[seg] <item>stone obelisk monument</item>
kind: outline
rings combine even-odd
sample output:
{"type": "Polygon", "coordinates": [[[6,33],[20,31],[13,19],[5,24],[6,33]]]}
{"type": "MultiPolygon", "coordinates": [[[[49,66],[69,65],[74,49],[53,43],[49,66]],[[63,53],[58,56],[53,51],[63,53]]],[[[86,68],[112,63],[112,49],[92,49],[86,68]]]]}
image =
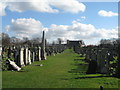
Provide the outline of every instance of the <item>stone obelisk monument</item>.
{"type": "Polygon", "coordinates": [[[46,56],[45,47],[45,32],[43,31],[42,41],[41,48],[41,60],[46,60],[46,56]]]}

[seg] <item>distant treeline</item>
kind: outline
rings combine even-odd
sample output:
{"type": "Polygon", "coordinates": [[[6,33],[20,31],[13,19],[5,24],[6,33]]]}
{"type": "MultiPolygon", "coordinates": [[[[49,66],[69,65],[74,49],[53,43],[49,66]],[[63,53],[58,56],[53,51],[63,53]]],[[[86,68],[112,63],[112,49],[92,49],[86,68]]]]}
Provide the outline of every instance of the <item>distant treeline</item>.
{"type": "MultiPolygon", "coordinates": [[[[1,36],[2,43],[0,43],[4,46],[17,45],[25,45],[25,44],[29,45],[33,44],[37,45],[41,43],[41,37],[38,37],[30,39],[26,37],[23,37],[22,39],[15,37],[11,37],[6,33],[1,33],[0,37],[1,36]]],[[[113,39],[102,39],[99,41],[99,45],[102,46],[108,46],[106,47],[111,46],[117,46],[119,44],[120,40],[115,38],[111,38],[113,39]]],[[[57,44],[56,43],[58,44],[64,41],[61,40],[63,39],[58,38],[57,41],[53,41],[52,45],[53,44],[57,44]]],[[[46,41],[46,44],[48,44],[50,43],[46,41]]]]}

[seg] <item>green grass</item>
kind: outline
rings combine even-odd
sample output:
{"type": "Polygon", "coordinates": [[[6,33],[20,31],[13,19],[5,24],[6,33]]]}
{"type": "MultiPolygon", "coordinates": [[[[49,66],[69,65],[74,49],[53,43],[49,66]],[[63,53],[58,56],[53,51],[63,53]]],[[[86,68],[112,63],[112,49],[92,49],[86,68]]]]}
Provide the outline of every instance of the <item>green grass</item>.
{"type": "Polygon", "coordinates": [[[118,88],[118,78],[110,77],[105,77],[100,74],[85,74],[86,70],[87,70],[88,64],[83,61],[84,57],[79,57],[79,55],[74,53],[72,50],[66,50],[65,52],[61,54],[57,54],[56,56],[49,56],[48,55],[47,60],[39,61],[39,62],[37,61],[23,68],[23,72],[7,71],[3,71],[2,74],[3,75],[2,78],[3,82],[2,83],[3,88],[98,88],[101,86],[103,86],[105,88],[118,88]],[[35,65],[43,64],[43,66],[35,66],[35,65]]]}

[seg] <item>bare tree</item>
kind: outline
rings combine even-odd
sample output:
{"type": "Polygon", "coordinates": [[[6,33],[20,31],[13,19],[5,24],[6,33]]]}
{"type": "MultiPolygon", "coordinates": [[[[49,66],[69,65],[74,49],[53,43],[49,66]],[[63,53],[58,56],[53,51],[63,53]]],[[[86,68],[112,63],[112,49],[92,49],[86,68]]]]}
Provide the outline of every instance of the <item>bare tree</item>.
{"type": "Polygon", "coordinates": [[[3,46],[7,46],[10,45],[10,38],[8,34],[6,33],[2,33],[2,44],[3,46]]]}

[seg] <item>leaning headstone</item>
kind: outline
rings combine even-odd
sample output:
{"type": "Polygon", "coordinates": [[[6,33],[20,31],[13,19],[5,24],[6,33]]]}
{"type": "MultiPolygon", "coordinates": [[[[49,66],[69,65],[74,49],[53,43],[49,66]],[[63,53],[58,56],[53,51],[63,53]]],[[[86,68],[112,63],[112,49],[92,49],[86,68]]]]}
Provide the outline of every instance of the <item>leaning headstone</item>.
{"type": "Polygon", "coordinates": [[[45,34],[44,36],[45,32],[43,31],[42,41],[41,50],[41,60],[46,60],[46,56],[45,47],[45,34]]]}
{"type": "Polygon", "coordinates": [[[21,70],[21,68],[15,64],[16,63],[8,59],[7,61],[11,68],[11,69],[19,71],[21,70]]]}

